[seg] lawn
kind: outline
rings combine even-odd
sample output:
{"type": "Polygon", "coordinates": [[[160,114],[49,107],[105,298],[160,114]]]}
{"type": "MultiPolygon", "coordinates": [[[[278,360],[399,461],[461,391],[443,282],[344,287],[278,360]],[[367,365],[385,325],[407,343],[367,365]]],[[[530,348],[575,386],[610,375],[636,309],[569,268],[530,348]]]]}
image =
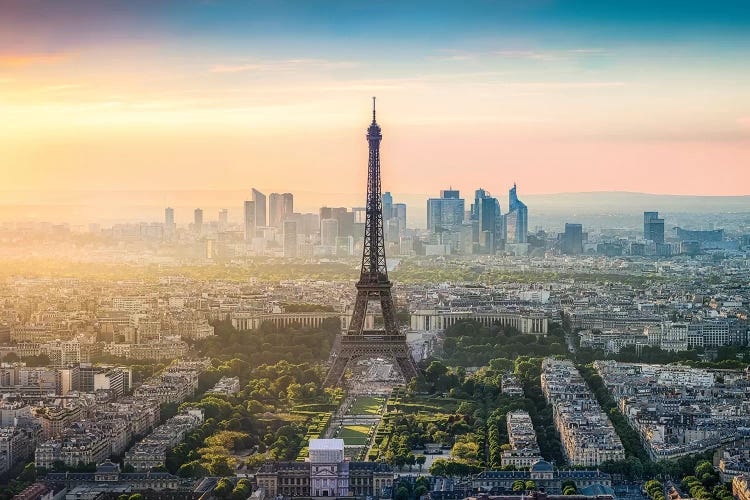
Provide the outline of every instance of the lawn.
{"type": "Polygon", "coordinates": [[[424,412],[433,413],[455,413],[461,401],[453,398],[429,396],[415,395],[406,402],[401,403],[398,408],[405,413],[420,413],[424,412]]]}
{"type": "Polygon", "coordinates": [[[381,398],[369,396],[358,396],[352,407],[348,412],[349,415],[380,415],[380,410],[385,400],[381,398]]]}
{"type": "Polygon", "coordinates": [[[347,425],[342,427],[339,432],[338,437],[343,439],[346,445],[352,445],[365,446],[369,444],[369,440],[368,436],[370,429],[370,427],[363,425],[347,425]]]}

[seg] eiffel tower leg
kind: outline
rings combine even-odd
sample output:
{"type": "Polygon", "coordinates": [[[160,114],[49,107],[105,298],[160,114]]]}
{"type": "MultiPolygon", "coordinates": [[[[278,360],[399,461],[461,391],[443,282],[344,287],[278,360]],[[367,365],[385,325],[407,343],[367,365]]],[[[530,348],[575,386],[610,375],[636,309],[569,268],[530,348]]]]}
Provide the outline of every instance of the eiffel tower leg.
{"type": "Polygon", "coordinates": [[[399,328],[397,323],[395,310],[391,295],[390,290],[380,290],[380,300],[384,322],[384,328],[387,335],[395,335],[399,333],[399,328]]]}
{"type": "Polygon", "coordinates": [[[326,376],[324,383],[324,387],[333,387],[339,385],[351,358],[348,356],[340,353],[335,359],[326,376]]]}
{"type": "Polygon", "coordinates": [[[409,353],[407,353],[406,356],[397,356],[395,360],[399,368],[404,379],[407,384],[414,378],[418,375],[418,369],[413,359],[409,353]]]}
{"type": "Polygon", "coordinates": [[[368,300],[368,292],[360,290],[357,294],[353,314],[349,326],[348,332],[351,334],[361,334],[364,328],[364,323],[367,310],[368,300]]]}

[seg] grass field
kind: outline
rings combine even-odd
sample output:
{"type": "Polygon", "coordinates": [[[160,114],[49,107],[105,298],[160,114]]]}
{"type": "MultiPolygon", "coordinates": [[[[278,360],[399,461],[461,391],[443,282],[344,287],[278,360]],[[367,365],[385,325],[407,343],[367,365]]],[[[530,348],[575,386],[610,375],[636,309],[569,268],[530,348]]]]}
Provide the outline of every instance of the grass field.
{"type": "Polygon", "coordinates": [[[338,437],[343,439],[346,445],[355,445],[364,446],[369,443],[368,434],[370,430],[369,426],[359,425],[346,425],[341,428],[338,437]]]}
{"type": "Polygon", "coordinates": [[[424,412],[435,413],[454,413],[460,404],[460,400],[452,398],[446,398],[431,396],[415,396],[407,402],[402,403],[399,409],[405,413],[420,413],[424,412]]]}
{"type": "Polygon", "coordinates": [[[348,412],[349,415],[376,415],[380,414],[380,409],[384,402],[383,398],[368,396],[358,396],[352,407],[348,412]]]}

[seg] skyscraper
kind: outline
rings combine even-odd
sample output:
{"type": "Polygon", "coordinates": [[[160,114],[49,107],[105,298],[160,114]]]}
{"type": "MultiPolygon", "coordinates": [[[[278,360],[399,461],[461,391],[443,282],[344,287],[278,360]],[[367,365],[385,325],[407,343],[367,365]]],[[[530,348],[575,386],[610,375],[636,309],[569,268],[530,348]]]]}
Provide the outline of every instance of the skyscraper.
{"type": "Polygon", "coordinates": [[[393,198],[390,192],[386,191],[382,196],[382,200],[383,220],[386,221],[393,217],[393,198]]]}
{"type": "Polygon", "coordinates": [[[471,208],[473,241],[475,245],[475,253],[492,254],[500,247],[502,221],[500,208],[498,200],[490,195],[490,193],[481,188],[475,191],[475,201],[471,208]]]}
{"type": "Polygon", "coordinates": [[[321,245],[326,246],[330,246],[332,247],[336,245],[336,239],[339,235],[339,221],[334,218],[321,219],[321,245]]]}
{"type": "Polygon", "coordinates": [[[203,210],[197,207],[194,211],[194,230],[197,235],[202,235],[203,231],[203,210]]]}
{"type": "Polygon", "coordinates": [[[255,236],[256,232],[256,209],[254,201],[244,201],[244,238],[246,242],[251,242],[255,236]]]}
{"type": "Polygon", "coordinates": [[[285,193],[281,194],[277,193],[271,193],[268,198],[269,202],[269,225],[275,227],[281,228],[284,220],[294,212],[293,205],[293,194],[289,193],[285,193]]]}
{"type": "Polygon", "coordinates": [[[228,209],[225,208],[220,210],[218,216],[218,227],[219,231],[225,231],[228,225],[228,209]]]}
{"type": "Polygon", "coordinates": [[[255,204],[255,222],[257,227],[263,227],[267,226],[267,199],[265,195],[256,189],[254,187],[251,192],[252,196],[252,200],[255,204]]]}
{"type": "Polygon", "coordinates": [[[297,221],[293,220],[285,220],[283,223],[283,251],[284,257],[288,257],[293,258],[297,256],[297,221]]]}
{"type": "Polygon", "coordinates": [[[509,191],[509,211],[504,215],[505,237],[507,243],[526,243],[528,231],[528,210],[526,205],[517,198],[516,186],[514,182],[514,186],[509,191]]]}
{"type": "Polygon", "coordinates": [[[398,219],[399,223],[400,231],[402,232],[406,229],[407,213],[407,207],[405,203],[394,203],[393,206],[393,218],[398,219]]]}
{"type": "Polygon", "coordinates": [[[171,239],[174,237],[175,233],[174,210],[172,207],[166,207],[165,210],[165,222],[164,233],[167,239],[171,239]]]}
{"type": "Polygon", "coordinates": [[[166,227],[170,227],[174,225],[174,210],[172,207],[169,207],[165,208],[165,225],[166,227]]]}
{"type": "Polygon", "coordinates": [[[459,190],[442,190],[440,198],[431,198],[427,200],[427,229],[433,233],[438,233],[446,231],[455,231],[462,224],[464,217],[465,205],[465,201],[460,198],[459,190]]]}
{"type": "Polygon", "coordinates": [[[336,219],[338,222],[338,236],[352,236],[354,232],[355,215],[354,211],[349,211],[344,207],[321,207],[319,213],[321,224],[321,234],[322,232],[322,222],[326,219],[336,219]]]}
{"type": "Polygon", "coordinates": [[[400,228],[399,218],[392,218],[387,221],[384,230],[385,237],[387,242],[397,243],[399,242],[400,228]]]}
{"type": "Polygon", "coordinates": [[[643,234],[644,240],[651,241],[657,244],[664,244],[664,219],[659,218],[658,212],[644,212],[644,227],[643,234]]]}
{"type": "Polygon", "coordinates": [[[565,231],[561,236],[561,253],[568,255],[579,255],[583,253],[583,233],[581,224],[567,223],[565,225],[565,231]]]}

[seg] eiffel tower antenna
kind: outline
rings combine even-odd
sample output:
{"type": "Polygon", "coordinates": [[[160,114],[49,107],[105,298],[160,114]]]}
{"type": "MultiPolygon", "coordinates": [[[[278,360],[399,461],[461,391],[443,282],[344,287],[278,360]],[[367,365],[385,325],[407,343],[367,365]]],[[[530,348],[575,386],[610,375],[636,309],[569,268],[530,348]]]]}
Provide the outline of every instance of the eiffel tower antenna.
{"type": "Polygon", "coordinates": [[[356,284],[357,294],[354,308],[348,329],[341,334],[340,341],[332,354],[333,361],[325,381],[326,386],[340,385],[347,367],[360,359],[370,358],[384,358],[392,360],[400,371],[406,382],[418,375],[418,369],[407,344],[405,334],[399,329],[391,292],[392,285],[388,278],[384,240],[379,147],[382,137],[381,129],[376,121],[375,98],[373,96],[373,120],[367,130],[367,138],[369,150],[365,229],[360,279],[356,284]],[[380,302],[385,327],[381,330],[365,330],[365,321],[369,302],[380,302]]]}

